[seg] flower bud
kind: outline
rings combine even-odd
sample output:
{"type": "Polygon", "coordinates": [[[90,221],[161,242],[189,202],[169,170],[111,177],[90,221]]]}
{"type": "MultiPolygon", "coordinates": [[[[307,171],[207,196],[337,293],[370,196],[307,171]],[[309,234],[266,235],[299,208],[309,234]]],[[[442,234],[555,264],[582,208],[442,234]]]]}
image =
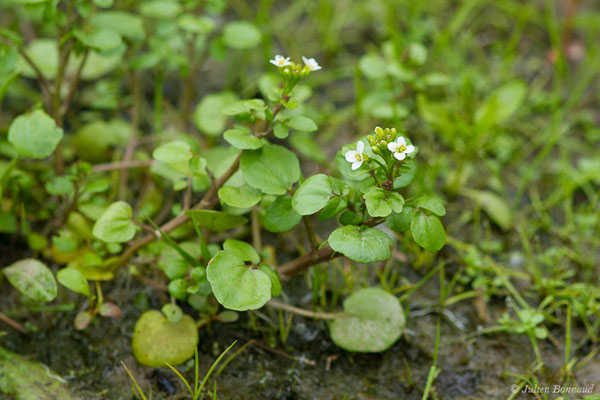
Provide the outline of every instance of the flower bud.
{"type": "Polygon", "coordinates": [[[376,146],[372,146],[371,148],[373,152],[374,153],[376,154],[380,154],[380,149],[376,146]]]}
{"type": "Polygon", "coordinates": [[[384,134],[384,132],[382,128],[378,126],[375,129],[375,133],[380,136],[384,134]]]}
{"type": "Polygon", "coordinates": [[[372,135],[368,135],[367,138],[368,141],[371,146],[375,146],[376,142],[374,137],[372,135]]]}

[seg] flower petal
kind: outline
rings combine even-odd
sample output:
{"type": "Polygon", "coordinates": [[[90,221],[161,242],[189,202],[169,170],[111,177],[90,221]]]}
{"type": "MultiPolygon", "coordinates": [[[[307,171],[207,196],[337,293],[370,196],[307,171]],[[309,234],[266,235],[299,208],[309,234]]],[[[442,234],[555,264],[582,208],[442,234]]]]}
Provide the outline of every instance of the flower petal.
{"type": "Polygon", "coordinates": [[[387,146],[388,150],[394,153],[399,145],[395,142],[389,142],[387,146]]]}
{"type": "Polygon", "coordinates": [[[394,153],[394,157],[400,161],[404,160],[406,158],[406,154],[404,152],[400,153],[396,152],[394,153]]]}
{"type": "Polygon", "coordinates": [[[356,156],[358,153],[359,152],[352,150],[350,150],[345,153],[345,158],[347,162],[351,162],[352,163],[356,161],[356,156]]]}
{"type": "Polygon", "coordinates": [[[280,66],[279,65],[278,61],[274,60],[269,60],[270,63],[276,66],[280,66]]]}
{"type": "Polygon", "coordinates": [[[352,163],[352,167],[351,168],[352,170],[356,170],[361,167],[361,166],[363,163],[362,159],[361,161],[356,161],[352,163]]]}
{"type": "Polygon", "coordinates": [[[406,141],[404,137],[403,136],[399,136],[397,140],[397,144],[400,145],[404,146],[406,145],[406,141]]]}
{"type": "Polygon", "coordinates": [[[415,147],[413,145],[410,145],[406,146],[406,148],[405,153],[408,154],[413,153],[415,151],[415,147]]]}
{"type": "Polygon", "coordinates": [[[357,142],[357,150],[359,154],[362,154],[364,151],[364,144],[361,139],[360,141],[357,142]]]}

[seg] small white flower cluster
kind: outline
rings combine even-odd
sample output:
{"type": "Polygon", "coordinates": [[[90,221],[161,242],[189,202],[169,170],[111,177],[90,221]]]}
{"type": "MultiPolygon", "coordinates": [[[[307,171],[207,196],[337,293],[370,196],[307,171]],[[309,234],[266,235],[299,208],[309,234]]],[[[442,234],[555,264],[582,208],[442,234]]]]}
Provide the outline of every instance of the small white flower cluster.
{"type": "MultiPolygon", "coordinates": [[[[392,152],[394,157],[399,161],[401,161],[405,159],[407,155],[413,153],[416,148],[412,145],[406,145],[406,139],[400,135],[395,142],[391,142],[387,144],[388,150],[392,152]]],[[[356,170],[361,167],[363,163],[366,159],[366,155],[364,153],[364,144],[361,139],[357,144],[356,150],[350,150],[345,153],[345,158],[347,162],[352,163],[351,170],[356,170]]]]}
{"type": "MultiPolygon", "coordinates": [[[[285,57],[281,55],[275,55],[274,59],[268,61],[279,68],[288,66],[292,64],[290,57],[285,57]]],[[[302,59],[305,65],[312,71],[316,71],[322,69],[322,68],[314,58],[307,58],[302,55],[302,59]]]]}

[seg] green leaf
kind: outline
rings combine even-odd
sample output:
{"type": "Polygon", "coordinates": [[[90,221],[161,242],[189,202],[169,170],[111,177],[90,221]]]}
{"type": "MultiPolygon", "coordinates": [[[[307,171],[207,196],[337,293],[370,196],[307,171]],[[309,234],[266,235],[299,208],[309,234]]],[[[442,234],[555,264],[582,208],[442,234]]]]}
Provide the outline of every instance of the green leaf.
{"type": "Polygon", "coordinates": [[[312,119],[301,115],[297,115],[292,117],[286,121],[286,125],[294,129],[301,131],[305,131],[309,132],[317,130],[317,126],[312,119]]]}
{"type": "Polygon", "coordinates": [[[59,283],[60,283],[71,291],[90,297],[90,291],[88,283],[86,279],[83,274],[79,271],[75,269],[71,268],[63,268],[57,272],[56,277],[59,283]]]}
{"type": "Polygon", "coordinates": [[[253,269],[245,265],[244,260],[234,254],[224,251],[219,251],[208,264],[207,271],[207,277],[217,301],[226,308],[239,311],[242,311],[261,308],[271,297],[271,279],[267,274],[259,269],[253,269]]]}
{"type": "Polygon", "coordinates": [[[170,164],[179,163],[184,163],[190,160],[192,157],[191,149],[189,144],[183,141],[177,140],[178,141],[173,141],[160,146],[154,150],[153,155],[152,153],[153,158],[159,161],[170,164]]]}
{"type": "Polygon", "coordinates": [[[261,32],[256,26],[248,22],[242,21],[234,21],[226,24],[223,29],[223,39],[225,44],[229,47],[236,49],[249,49],[258,45],[261,40],[261,32]]]}
{"type": "Polygon", "coordinates": [[[377,55],[373,54],[369,54],[361,57],[359,61],[359,68],[363,74],[367,77],[371,79],[378,79],[385,78],[387,74],[387,62],[381,57],[377,55]]]}
{"type": "Polygon", "coordinates": [[[247,185],[245,185],[240,188],[229,186],[224,186],[219,189],[218,194],[219,199],[224,203],[232,207],[247,208],[252,207],[260,201],[262,197],[262,193],[257,189],[255,189],[247,185]]]}
{"type": "Polygon", "coordinates": [[[289,130],[287,126],[279,122],[276,122],[274,126],[274,136],[279,139],[284,139],[288,137],[289,135],[289,130]]]}
{"type": "Polygon", "coordinates": [[[162,314],[166,317],[169,323],[176,323],[180,322],[184,315],[180,307],[175,304],[165,304],[161,309],[162,314]]]}
{"type": "Polygon", "coordinates": [[[252,262],[254,264],[258,264],[260,261],[260,257],[254,248],[254,247],[247,243],[242,241],[231,239],[227,239],[223,244],[223,249],[229,253],[233,254],[240,258],[244,261],[252,262]]]}
{"type": "Polygon", "coordinates": [[[386,260],[391,256],[390,248],[393,242],[388,235],[380,230],[373,228],[366,228],[362,229],[354,225],[347,225],[337,229],[331,233],[328,240],[329,244],[334,251],[341,253],[345,256],[355,261],[362,263],[367,263],[386,260]]]}
{"type": "Polygon", "coordinates": [[[234,147],[241,150],[253,150],[258,149],[264,145],[259,138],[250,134],[250,132],[238,129],[227,130],[224,134],[224,139],[234,147]]]}
{"type": "Polygon", "coordinates": [[[114,0],[93,0],[95,4],[99,7],[104,8],[108,8],[113,6],[114,2],[114,0]]]}
{"type": "Polygon", "coordinates": [[[178,15],[181,10],[181,6],[178,2],[169,0],[154,0],[152,1],[145,1],[140,4],[139,10],[142,15],[153,18],[162,19],[172,19],[178,15]]]}
{"type": "Polygon", "coordinates": [[[135,325],[132,341],[132,349],[135,357],[138,362],[143,365],[153,367],[164,367],[166,362],[172,365],[178,365],[183,363],[193,356],[198,342],[198,331],[194,319],[187,315],[183,315],[180,321],[176,323],[170,323],[164,314],[157,310],[151,310],[143,313],[135,325]]]}
{"type": "Polygon", "coordinates": [[[4,274],[13,287],[23,294],[39,302],[48,302],[53,300],[57,294],[57,285],[54,276],[49,268],[41,262],[35,259],[23,259],[12,264],[2,270],[4,274]]]}
{"type": "Polygon", "coordinates": [[[344,314],[334,320],[330,327],[332,340],[339,346],[348,351],[372,353],[385,351],[395,343],[401,335],[405,325],[404,313],[398,299],[394,296],[379,288],[366,288],[356,292],[344,300],[344,314]]]}
{"type": "Polygon", "coordinates": [[[317,174],[309,178],[301,184],[292,197],[292,206],[297,213],[301,215],[310,215],[315,213],[327,205],[334,189],[330,178],[324,174],[317,174]]]}
{"type": "Polygon", "coordinates": [[[494,193],[489,191],[480,191],[464,188],[461,193],[474,200],[502,230],[507,230],[513,225],[513,217],[511,209],[507,201],[494,193]]]}
{"type": "Polygon", "coordinates": [[[210,94],[202,99],[194,111],[194,121],[197,127],[200,131],[209,135],[218,135],[224,130],[227,118],[222,112],[223,109],[237,99],[236,95],[230,92],[220,92],[222,93],[210,94]]]}
{"type": "Polygon", "coordinates": [[[378,187],[373,187],[362,197],[364,197],[369,215],[373,217],[385,217],[389,215],[393,212],[401,212],[404,204],[404,198],[399,193],[387,191],[378,187]]]}
{"type": "Polygon", "coordinates": [[[279,197],[267,208],[263,217],[263,225],[268,231],[277,233],[288,231],[297,225],[298,225],[302,218],[292,207],[292,199],[288,197],[279,197]]]}
{"type": "Polygon", "coordinates": [[[288,188],[300,178],[300,171],[299,162],[296,156],[292,152],[281,146],[275,145],[264,145],[261,149],[244,151],[241,158],[241,168],[242,174],[247,183],[254,188],[259,189],[265,194],[282,195],[286,193],[288,188]]]}
{"type": "Polygon", "coordinates": [[[245,225],[248,221],[246,217],[231,214],[224,212],[209,210],[189,210],[184,213],[191,218],[193,222],[199,226],[209,229],[211,231],[219,232],[229,230],[239,226],[245,225]]]}
{"type": "Polygon", "coordinates": [[[446,210],[443,204],[440,199],[433,197],[420,197],[415,202],[415,208],[422,208],[427,210],[439,216],[443,216],[446,214],[446,210]]]}
{"type": "Polygon", "coordinates": [[[19,155],[36,159],[42,159],[47,157],[53,153],[63,136],[63,130],[57,127],[53,119],[40,109],[35,111],[21,115],[13,120],[8,133],[8,140],[16,149],[19,155]]]}
{"type": "Polygon", "coordinates": [[[74,186],[72,180],[67,177],[63,176],[57,176],[50,179],[44,186],[47,192],[54,195],[60,195],[71,194],[74,190],[74,186]]]}
{"type": "Polygon", "coordinates": [[[386,224],[393,230],[397,232],[404,232],[409,230],[413,218],[416,212],[415,208],[405,206],[400,213],[393,213],[389,215],[386,219],[386,224]]]}
{"type": "Polygon", "coordinates": [[[126,242],[132,239],[136,232],[136,227],[132,220],[132,210],[129,204],[123,201],[119,201],[110,205],[94,225],[93,230],[93,236],[105,242],[112,243],[119,243],[126,242]]]}
{"type": "Polygon", "coordinates": [[[444,246],[446,239],[444,228],[438,217],[434,215],[427,215],[423,213],[419,213],[413,217],[410,229],[413,237],[416,243],[425,249],[434,252],[439,251],[444,246]]]}
{"type": "Polygon", "coordinates": [[[277,271],[269,266],[265,264],[261,264],[259,269],[268,275],[271,281],[271,294],[274,298],[281,294],[282,288],[277,271]]]}
{"type": "Polygon", "coordinates": [[[90,32],[86,32],[76,29],[74,32],[74,36],[83,44],[93,49],[100,51],[107,51],[112,50],[120,46],[122,42],[120,34],[112,30],[100,28],[95,28],[90,32]]]}
{"type": "Polygon", "coordinates": [[[505,121],[515,113],[520,107],[526,95],[526,87],[524,83],[520,81],[514,81],[505,84],[493,91],[483,104],[476,110],[474,117],[475,122],[482,125],[487,126],[499,124],[505,121]]]}
{"type": "Polygon", "coordinates": [[[91,25],[115,31],[126,38],[133,40],[140,40],[144,38],[145,32],[143,24],[143,20],[140,16],[122,11],[111,10],[109,11],[102,11],[98,12],[91,17],[90,22],[91,25]]]}
{"type": "Polygon", "coordinates": [[[347,208],[347,202],[345,198],[336,196],[336,197],[331,198],[327,204],[317,216],[318,221],[323,221],[332,218],[342,211],[347,208]]]}

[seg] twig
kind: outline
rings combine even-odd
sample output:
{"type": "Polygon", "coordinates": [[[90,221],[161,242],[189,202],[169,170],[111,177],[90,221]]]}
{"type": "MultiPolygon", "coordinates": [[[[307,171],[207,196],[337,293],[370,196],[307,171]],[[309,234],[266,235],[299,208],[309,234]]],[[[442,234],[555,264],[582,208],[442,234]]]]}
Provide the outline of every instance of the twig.
{"type": "Polygon", "coordinates": [[[342,313],[334,313],[316,312],[309,310],[301,308],[296,307],[288,304],[279,302],[275,300],[270,300],[267,304],[275,308],[294,313],[295,314],[307,317],[321,319],[334,319],[339,317],[342,313]]]}
{"type": "Polygon", "coordinates": [[[60,109],[60,113],[63,117],[65,115],[76,92],[79,82],[83,68],[87,60],[89,53],[89,48],[86,48],[82,59],[80,63],[73,79],[70,86],[69,91],[60,109]]]}
{"type": "Polygon", "coordinates": [[[15,329],[22,333],[27,334],[30,332],[20,324],[14,320],[4,314],[4,313],[0,312],[0,319],[15,329]]]}
{"type": "Polygon", "coordinates": [[[282,278],[286,279],[316,264],[327,261],[340,256],[340,253],[335,253],[328,244],[317,251],[312,251],[289,262],[279,267],[278,271],[282,278]]]}
{"type": "Polygon", "coordinates": [[[126,170],[132,168],[143,167],[147,167],[153,164],[155,160],[128,160],[130,161],[125,161],[108,163],[95,165],[92,169],[92,172],[99,172],[117,170],[126,170]]]}
{"type": "Polygon", "coordinates": [[[42,72],[35,63],[29,56],[22,47],[18,46],[18,51],[28,65],[32,68],[38,79],[38,81],[42,89],[43,94],[48,107],[50,107],[51,99],[50,101],[51,95],[51,84],[42,72]]]}

